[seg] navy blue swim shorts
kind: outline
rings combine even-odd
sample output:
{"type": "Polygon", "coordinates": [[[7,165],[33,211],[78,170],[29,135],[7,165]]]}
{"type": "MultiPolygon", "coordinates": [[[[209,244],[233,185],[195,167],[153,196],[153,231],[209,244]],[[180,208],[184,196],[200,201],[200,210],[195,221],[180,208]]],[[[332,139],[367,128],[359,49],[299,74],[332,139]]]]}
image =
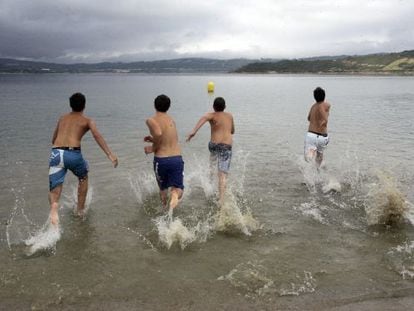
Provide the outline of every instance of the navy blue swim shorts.
{"type": "Polygon", "coordinates": [[[170,188],[168,187],[173,187],[177,188],[184,189],[183,179],[184,175],[184,162],[181,156],[172,156],[170,157],[154,157],[154,163],[153,161],[155,175],[159,186],[160,190],[164,190],[170,188]]]}

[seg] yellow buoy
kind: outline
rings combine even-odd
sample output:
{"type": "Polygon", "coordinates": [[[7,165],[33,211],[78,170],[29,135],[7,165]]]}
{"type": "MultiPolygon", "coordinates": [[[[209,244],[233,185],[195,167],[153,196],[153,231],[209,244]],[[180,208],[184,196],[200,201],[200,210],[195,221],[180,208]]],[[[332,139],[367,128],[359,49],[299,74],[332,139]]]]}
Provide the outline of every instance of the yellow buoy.
{"type": "Polygon", "coordinates": [[[213,93],[214,91],[214,87],[215,87],[214,83],[210,81],[209,83],[208,81],[207,88],[208,93],[213,93]]]}

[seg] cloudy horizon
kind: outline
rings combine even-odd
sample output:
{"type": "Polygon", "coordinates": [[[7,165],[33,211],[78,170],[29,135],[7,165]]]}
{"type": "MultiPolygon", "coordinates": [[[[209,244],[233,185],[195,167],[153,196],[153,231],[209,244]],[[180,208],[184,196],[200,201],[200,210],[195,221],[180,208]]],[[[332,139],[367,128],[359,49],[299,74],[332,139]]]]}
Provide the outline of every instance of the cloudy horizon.
{"type": "Polygon", "coordinates": [[[397,52],[414,48],[414,0],[368,0],[364,1],[348,0],[278,0],[236,1],[213,0],[206,2],[186,0],[177,1],[159,0],[121,0],[117,2],[106,0],[39,0],[35,1],[21,0],[0,0],[0,58],[12,58],[63,63],[114,61],[130,62],[189,57],[203,57],[224,59],[237,58],[296,58],[335,55],[357,55],[387,52],[397,52]]]}

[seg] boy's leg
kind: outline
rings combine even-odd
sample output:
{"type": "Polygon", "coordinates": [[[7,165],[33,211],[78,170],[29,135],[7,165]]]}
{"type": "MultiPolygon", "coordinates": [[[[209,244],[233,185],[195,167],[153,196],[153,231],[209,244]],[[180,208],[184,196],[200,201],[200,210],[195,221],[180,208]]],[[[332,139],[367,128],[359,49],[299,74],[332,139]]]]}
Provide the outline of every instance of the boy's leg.
{"type": "Polygon", "coordinates": [[[180,199],[181,199],[183,194],[183,190],[179,188],[171,187],[170,198],[170,203],[169,205],[170,209],[173,209],[177,207],[180,199]]]}
{"type": "Polygon", "coordinates": [[[318,168],[319,168],[323,160],[323,153],[317,151],[316,153],[316,157],[315,161],[318,168]]]}
{"type": "Polygon", "coordinates": [[[209,173],[210,183],[213,184],[213,182],[215,171],[217,167],[217,164],[218,158],[216,154],[211,152],[210,154],[209,169],[209,173]]]}
{"type": "Polygon", "coordinates": [[[163,208],[166,208],[167,207],[167,203],[168,189],[162,190],[160,188],[160,197],[162,204],[163,208]]]}
{"type": "Polygon", "coordinates": [[[227,178],[227,173],[220,171],[218,171],[218,177],[219,195],[219,204],[222,205],[224,201],[224,197],[226,188],[227,178]]]}
{"type": "Polygon", "coordinates": [[[49,193],[50,213],[50,219],[52,224],[54,225],[58,225],[59,223],[58,208],[59,210],[59,201],[63,187],[63,184],[61,184],[52,189],[49,193]]]}
{"type": "Polygon", "coordinates": [[[79,180],[78,187],[78,195],[77,214],[78,216],[83,217],[84,215],[84,211],[86,199],[88,188],[88,178],[87,176],[79,180]]]}

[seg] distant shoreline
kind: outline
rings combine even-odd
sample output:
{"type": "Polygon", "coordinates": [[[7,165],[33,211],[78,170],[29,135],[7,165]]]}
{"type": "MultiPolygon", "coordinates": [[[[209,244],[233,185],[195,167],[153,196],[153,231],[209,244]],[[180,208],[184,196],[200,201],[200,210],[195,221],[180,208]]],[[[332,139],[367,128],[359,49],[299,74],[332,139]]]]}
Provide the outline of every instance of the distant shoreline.
{"type": "Polygon", "coordinates": [[[63,71],[61,72],[0,72],[0,75],[45,75],[68,74],[104,74],[129,75],[199,75],[207,75],[211,74],[226,75],[310,75],[319,76],[323,75],[336,76],[381,76],[385,77],[389,76],[404,77],[414,77],[414,72],[368,72],[370,71],[362,72],[293,72],[276,72],[272,71],[264,72],[230,72],[208,71],[204,71],[196,72],[192,71],[186,72],[130,72],[102,71],[78,72],[68,72],[63,71]]]}

